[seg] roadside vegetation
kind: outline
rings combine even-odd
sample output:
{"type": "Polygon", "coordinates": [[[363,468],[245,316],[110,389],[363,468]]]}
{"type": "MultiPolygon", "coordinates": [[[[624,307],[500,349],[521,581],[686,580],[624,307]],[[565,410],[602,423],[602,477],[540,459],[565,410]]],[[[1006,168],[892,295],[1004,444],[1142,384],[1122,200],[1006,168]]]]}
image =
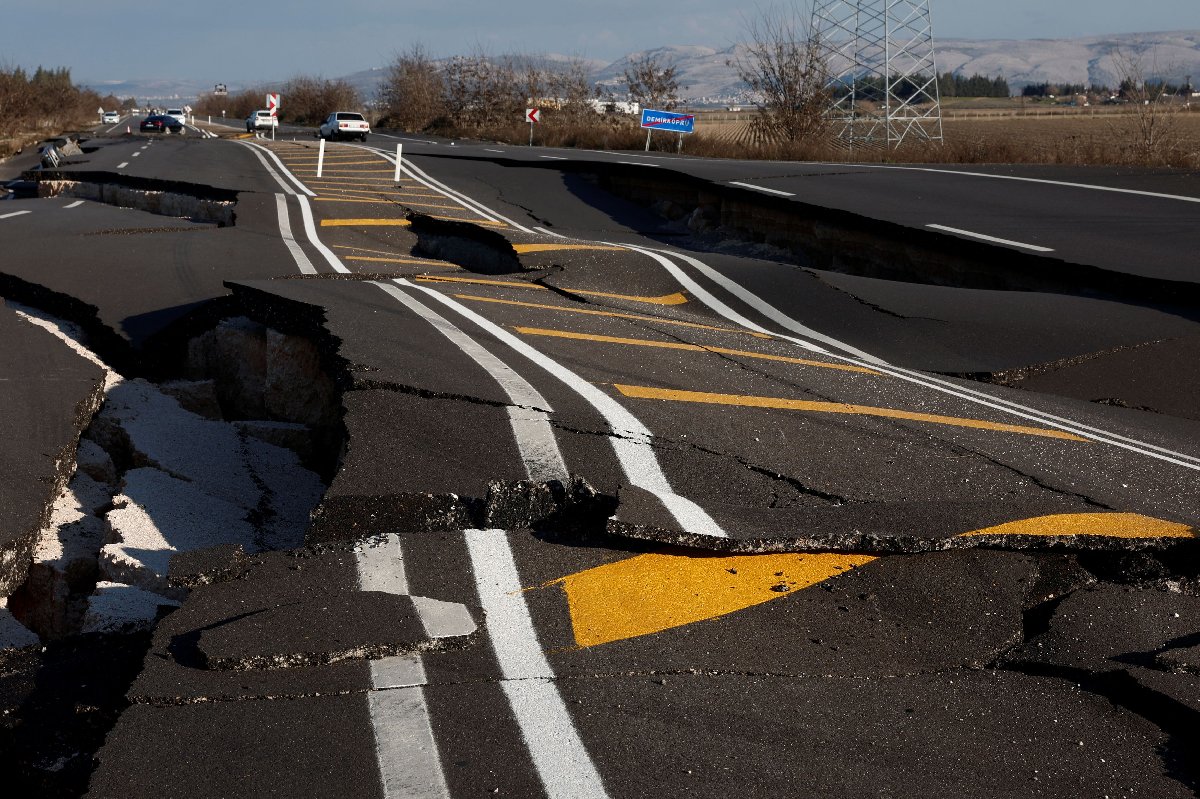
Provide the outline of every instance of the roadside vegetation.
{"type": "Polygon", "coordinates": [[[96,109],[102,107],[107,110],[124,107],[124,102],[111,95],[106,96],[74,84],[68,68],[44,68],[39,66],[31,73],[20,67],[0,67],[0,158],[7,157],[36,142],[97,121],[96,109]]]}
{"type": "Polygon", "coordinates": [[[195,116],[221,118],[238,123],[257,110],[266,108],[266,93],[280,93],[282,98],[279,116],[281,121],[288,124],[317,126],[330,112],[337,110],[362,110],[362,102],[356,90],[343,79],[332,80],[309,76],[296,76],[280,85],[265,85],[248,88],[229,95],[217,95],[211,92],[202,94],[197,100],[194,110],[195,116]]]}

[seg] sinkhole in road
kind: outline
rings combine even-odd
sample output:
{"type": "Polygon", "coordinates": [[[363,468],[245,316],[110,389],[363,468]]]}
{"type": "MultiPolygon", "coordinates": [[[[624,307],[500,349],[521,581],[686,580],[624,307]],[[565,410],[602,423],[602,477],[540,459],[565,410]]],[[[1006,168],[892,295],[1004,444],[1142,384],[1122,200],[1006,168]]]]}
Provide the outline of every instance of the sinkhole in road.
{"type": "MultiPolygon", "coordinates": [[[[46,486],[44,522],[15,547],[31,555],[26,579],[0,604],[0,768],[18,795],[77,796],[85,793],[95,754],[125,705],[125,692],[141,667],[156,621],[185,599],[188,588],[172,579],[171,560],[177,554],[217,546],[233,546],[246,553],[290,549],[303,545],[311,511],[321,499],[342,442],[337,388],[323,361],[321,343],[241,316],[225,316],[199,330],[182,325],[154,362],[126,357],[125,364],[143,371],[120,373],[104,364],[103,399],[75,421],[80,434],[73,455],[62,460],[54,486],[46,486]]],[[[82,327],[10,300],[7,306],[31,323],[51,331],[84,359],[103,365],[82,327]]]]}

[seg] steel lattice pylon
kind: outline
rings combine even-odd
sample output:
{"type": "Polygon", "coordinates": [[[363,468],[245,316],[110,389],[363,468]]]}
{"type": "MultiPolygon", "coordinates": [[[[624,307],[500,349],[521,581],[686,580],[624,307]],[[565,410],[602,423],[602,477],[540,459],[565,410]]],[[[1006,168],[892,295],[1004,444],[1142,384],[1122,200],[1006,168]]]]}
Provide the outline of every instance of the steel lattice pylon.
{"type": "Polygon", "coordinates": [[[851,146],[897,146],[908,139],[943,140],[935,53],[929,0],[816,0],[813,10],[813,30],[827,57],[827,64],[834,81],[836,95],[828,113],[839,140],[851,146]]]}

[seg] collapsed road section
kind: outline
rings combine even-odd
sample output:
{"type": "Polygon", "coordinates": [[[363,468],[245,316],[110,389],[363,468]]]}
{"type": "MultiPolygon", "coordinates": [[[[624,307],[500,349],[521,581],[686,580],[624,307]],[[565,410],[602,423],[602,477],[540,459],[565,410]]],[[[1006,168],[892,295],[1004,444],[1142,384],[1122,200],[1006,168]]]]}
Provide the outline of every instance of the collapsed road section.
{"type": "MultiPolygon", "coordinates": [[[[11,629],[26,636],[5,654],[15,772],[41,793],[117,795],[603,796],[777,794],[964,796],[1193,796],[1197,611],[1196,425],[1189,419],[921,374],[819,330],[781,308],[790,284],[752,293],[735,265],[609,229],[569,239],[453,203],[415,169],[399,187],[378,157],[349,145],[330,149],[320,195],[238,196],[236,225],[172,236],[184,267],[235,238],[258,258],[224,264],[219,291],[200,281],[170,305],[158,301],[168,272],[155,272],[147,295],[119,300],[50,269],[26,282],[92,298],[78,318],[124,342],[135,370],[83,369],[78,390],[91,412],[62,436],[78,450],[44,504],[30,570],[9,603],[11,629]],[[112,668],[86,681],[68,667],[89,653],[111,654],[112,668]]],[[[259,146],[304,177],[315,171],[311,147],[285,142],[259,146]]],[[[874,320],[878,312],[849,302],[847,317],[874,320]]]]}

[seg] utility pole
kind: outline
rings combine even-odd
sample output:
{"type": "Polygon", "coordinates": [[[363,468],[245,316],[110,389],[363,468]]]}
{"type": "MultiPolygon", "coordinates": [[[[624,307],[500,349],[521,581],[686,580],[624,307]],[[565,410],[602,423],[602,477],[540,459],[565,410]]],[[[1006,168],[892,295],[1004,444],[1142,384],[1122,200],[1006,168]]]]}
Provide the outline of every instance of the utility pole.
{"type": "Polygon", "coordinates": [[[943,134],[935,52],[929,0],[816,0],[813,11],[813,30],[828,60],[828,67],[835,80],[835,96],[828,113],[838,140],[852,149],[856,146],[895,148],[907,140],[943,141],[943,134]]]}

